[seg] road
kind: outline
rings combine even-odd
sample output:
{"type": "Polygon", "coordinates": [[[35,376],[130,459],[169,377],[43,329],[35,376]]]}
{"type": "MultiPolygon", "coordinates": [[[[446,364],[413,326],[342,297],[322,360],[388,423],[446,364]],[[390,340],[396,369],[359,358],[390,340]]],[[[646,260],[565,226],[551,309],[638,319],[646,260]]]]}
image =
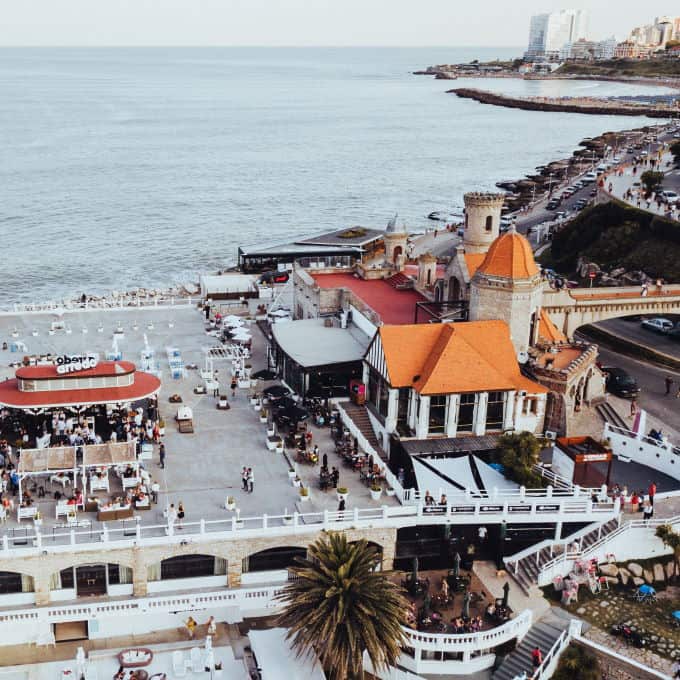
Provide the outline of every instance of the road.
{"type": "MultiPolygon", "coordinates": [[[[619,318],[600,322],[596,325],[632,341],[652,348],[658,351],[680,359],[680,341],[674,340],[664,335],[653,332],[642,327],[637,319],[633,321],[631,316],[631,319],[619,318]]],[[[680,321],[680,316],[676,315],[668,315],[663,317],[675,322],[680,321]]]]}
{"type": "MultiPolygon", "coordinates": [[[[603,366],[616,366],[624,369],[636,379],[641,390],[638,400],[639,405],[652,416],[664,423],[671,435],[671,439],[676,442],[680,442],[680,399],[676,399],[674,392],[680,385],[680,372],[657,366],[625,356],[610,350],[597,341],[593,341],[599,345],[599,360],[603,366]],[[670,396],[665,396],[665,387],[664,380],[667,375],[674,379],[674,389],[670,396]]],[[[579,331],[576,335],[589,340],[586,336],[579,331]]]]}

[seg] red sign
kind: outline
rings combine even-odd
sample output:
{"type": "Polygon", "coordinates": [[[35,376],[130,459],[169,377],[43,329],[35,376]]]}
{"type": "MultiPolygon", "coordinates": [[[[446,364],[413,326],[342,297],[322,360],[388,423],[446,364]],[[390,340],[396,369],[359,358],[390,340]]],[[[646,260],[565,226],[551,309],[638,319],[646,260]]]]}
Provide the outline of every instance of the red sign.
{"type": "Polygon", "coordinates": [[[596,278],[596,272],[590,272],[589,274],[589,278],[592,279],[596,278]]]}

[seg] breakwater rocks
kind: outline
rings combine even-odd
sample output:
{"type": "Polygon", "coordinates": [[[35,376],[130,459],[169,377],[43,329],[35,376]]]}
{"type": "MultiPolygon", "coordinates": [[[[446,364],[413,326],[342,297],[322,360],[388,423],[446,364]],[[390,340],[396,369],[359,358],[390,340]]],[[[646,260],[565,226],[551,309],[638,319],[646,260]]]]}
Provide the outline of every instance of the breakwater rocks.
{"type": "Polygon", "coordinates": [[[447,91],[463,98],[472,99],[481,103],[509,108],[533,111],[580,113],[584,114],[607,115],[647,116],[653,118],[667,118],[680,115],[679,109],[672,110],[666,107],[622,103],[610,100],[576,99],[517,98],[482,90],[470,88],[457,88],[447,91]]]}

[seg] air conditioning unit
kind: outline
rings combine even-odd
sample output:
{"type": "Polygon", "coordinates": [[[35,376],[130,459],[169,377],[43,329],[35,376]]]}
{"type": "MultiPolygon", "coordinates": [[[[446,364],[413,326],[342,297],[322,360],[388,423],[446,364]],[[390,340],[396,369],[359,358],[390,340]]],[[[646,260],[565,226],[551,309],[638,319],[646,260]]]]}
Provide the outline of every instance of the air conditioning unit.
{"type": "Polygon", "coordinates": [[[546,439],[551,441],[555,441],[557,437],[557,433],[553,431],[545,431],[544,435],[546,439]]]}

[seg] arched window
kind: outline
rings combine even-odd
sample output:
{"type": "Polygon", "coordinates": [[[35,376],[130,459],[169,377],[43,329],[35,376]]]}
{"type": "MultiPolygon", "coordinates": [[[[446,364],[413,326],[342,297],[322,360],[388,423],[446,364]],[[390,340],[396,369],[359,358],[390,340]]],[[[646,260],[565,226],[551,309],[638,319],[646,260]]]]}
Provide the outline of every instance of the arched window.
{"type": "Polygon", "coordinates": [[[296,557],[305,558],[307,554],[306,548],[292,547],[278,547],[261,551],[244,558],[242,567],[243,573],[286,569],[296,564],[296,557]]]}
{"type": "Polygon", "coordinates": [[[177,556],[163,560],[160,564],[160,573],[158,573],[157,565],[149,565],[148,580],[162,580],[197,577],[214,576],[221,576],[227,574],[227,561],[222,558],[209,555],[198,554],[177,556]]]}
{"type": "Polygon", "coordinates": [[[485,229],[487,232],[491,232],[493,227],[493,217],[494,216],[490,215],[486,217],[485,225],[485,229]]]}

